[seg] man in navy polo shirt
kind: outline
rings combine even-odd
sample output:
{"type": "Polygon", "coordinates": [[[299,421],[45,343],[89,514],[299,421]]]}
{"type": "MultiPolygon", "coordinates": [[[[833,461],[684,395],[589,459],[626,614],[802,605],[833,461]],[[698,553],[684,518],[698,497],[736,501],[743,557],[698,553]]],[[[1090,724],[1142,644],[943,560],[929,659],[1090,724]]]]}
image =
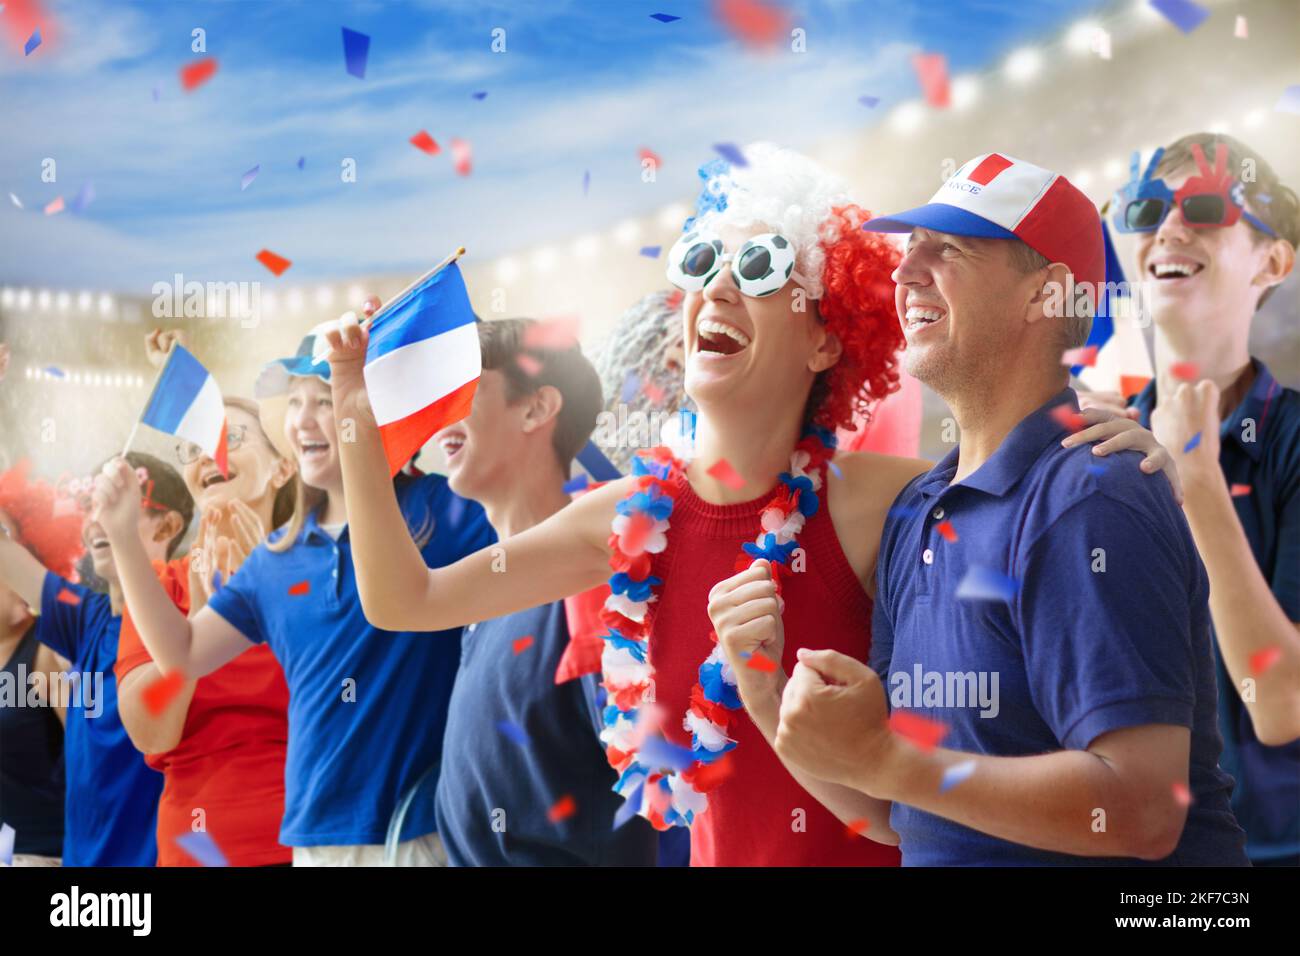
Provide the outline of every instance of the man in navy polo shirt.
{"type": "MultiPolygon", "coordinates": [[[[1166,205],[1163,217],[1128,215],[1129,202],[1116,209],[1116,227],[1136,234],[1136,263],[1153,317],[1155,378],[1135,399],[1129,413],[1150,428],[1175,457],[1186,488],[1185,513],[1210,580],[1224,768],[1236,779],[1232,807],[1247,836],[1247,852],[1256,865],[1300,865],[1300,553],[1300,393],[1280,385],[1263,362],[1247,351],[1251,324],[1257,310],[1294,268],[1296,243],[1300,240],[1300,203],[1267,162],[1246,144],[1222,134],[1196,133],[1174,142],[1156,159],[1152,173],[1174,194],[1197,201],[1225,192],[1222,222],[1204,224],[1194,208],[1190,222],[1179,202],[1166,205]],[[1237,170],[1253,168],[1251,181],[1240,182],[1237,170]]],[[[1120,396],[1083,393],[1081,403],[1116,405],[1120,396]]]]}
{"type": "Polygon", "coordinates": [[[960,446],[901,492],[884,527],[878,563],[870,666],[833,652],[804,650],[783,696],[777,751],[810,773],[892,802],[891,825],[899,836],[904,865],[1245,864],[1244,837],[1229,808],[1230,778],[1220,770],[1206,575],[1171,489],[1141,473],[1138,456],[1126,452],[1103,464],[1085,448],[1062,443],[1081,424],[1061,354],[1085,341],[1091,309],[1056,310],[1072,279],[1087,295],[1102,280],[1104,255],[1099,218],[1091,202],[1061,176],[1004,155],[988,154],[966,163],[925,206],[866,224],[869,230],[912,233],[894,279],[908,370],[947,400],[962,430],[960,446]]]}

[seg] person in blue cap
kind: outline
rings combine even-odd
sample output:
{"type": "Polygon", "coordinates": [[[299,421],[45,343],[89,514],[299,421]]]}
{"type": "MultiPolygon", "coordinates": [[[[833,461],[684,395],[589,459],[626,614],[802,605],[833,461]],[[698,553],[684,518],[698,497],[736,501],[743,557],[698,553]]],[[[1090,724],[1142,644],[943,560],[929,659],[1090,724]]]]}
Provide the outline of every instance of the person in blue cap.
{"type": "MultiPolygon", "coordinates": [[[[283,667],[290,693],[284,815],[279,841],[293,848],[294,865],[376,865],[384,862],[387,827],[401,798],[423,781],[436,781],[449,699],[460,656],[460,627],[434,634],[385,632],[367,623],[358,598],[339,462],[339,443],[348,440],[349,421],[335,419],[329,384],[329,364],[313,359],[314,333],[304,340],[296,356],[270,363],[255,388],[259,399],[284,398],[283,427],[262,407],[269,437],[288,444],[302,479],[293,517],[250,554],[236,574],[210,597],[206,607],[189,620],[176,609],[130,534],[139,504],[125,492],[134,477],[115,460],[97,478],[95,497],[101,521],[117,554],[123,589],[138,631],[158,667],[194,679],[209,673],[255,644],[267,643],[283,667]]],[[[431,566],[446,565],[495,541],[481,508],[452,493],[444,477],[398,475],[394,484],[399,507],[424,560],[431,566]]],[[[396,851],[397,865],[442,865],[445,861],[431,800],[415,800],[405,818],[396,851]]]]}
{"type": "Polygon", "coordinates": [[[865,223],[870,231],[911,233],[896,273],[896,307],[907,338],[904,366],[948,402],[962,431],[958,448],[902,489],[885,524],[878,561],[870,664],[830,651],[802,649],[782,699],[775,749],[807,773],[892,803],[891,825],[898,835],[905,865],[1247,865],[1243,834],[1229,807],[1230,779],[1220,768],[1207,577],[1175,497],[1164,483],[1144,480],[1137,455],[1124,451],[1105,463],[1070,436],[1080,415],[1061,355],[1086,340],[1090,307],[1057,315],[1061,287],[1096,289],[1105,268],[1101,224],[1093,203],[1062,176],[1002,154],[990,153],[967,162],[925,206],[865,223]]]}

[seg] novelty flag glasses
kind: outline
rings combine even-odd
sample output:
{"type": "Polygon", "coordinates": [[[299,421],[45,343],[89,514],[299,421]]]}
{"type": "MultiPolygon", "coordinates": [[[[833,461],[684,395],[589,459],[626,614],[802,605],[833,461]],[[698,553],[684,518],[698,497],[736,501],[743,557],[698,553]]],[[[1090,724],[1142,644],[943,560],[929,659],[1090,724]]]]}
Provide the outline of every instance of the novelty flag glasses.
{"type": "Polygon", "coordinates": [[[706,230],[693,230],[680,238],[669,251],[667,277],[676,287],[688,292],[701,291],[730,261],[732,277],[741,292],[748,297],[765,297],[778,292],[791,279],[806,288],[809,283],[795,268],[795,248],[788,239],[777,233],[761,234],[746,240],[734,254],[725,254],[722,239],[706,230]]]}
{"type": "Polygon", "coordinates": [[[1159,228],[1174,206],[1179,208],[1186,224],[1191,228],[1230,227],[1243,218],[1253,227],[1270,237],[1277,238],[1276,231],[1245,209],[1245,192],[1243,183],[1227,171],[1227,145],[1219,142],[1216,146],[1214,169],[1210,168],[1200,144],[1193,144],[1191,150],[1200,174],[1188,178],[1175,194],[1162,179],[1153,176],[1164,153],[1163,147],[1156,150],[1143,173],[1139,178],[1140,153],[1135,152],[1132,157],[1130,181],[1116,194],[1112,221],[1116,229],[1125,233],[1151,232],[1159,228]]]}

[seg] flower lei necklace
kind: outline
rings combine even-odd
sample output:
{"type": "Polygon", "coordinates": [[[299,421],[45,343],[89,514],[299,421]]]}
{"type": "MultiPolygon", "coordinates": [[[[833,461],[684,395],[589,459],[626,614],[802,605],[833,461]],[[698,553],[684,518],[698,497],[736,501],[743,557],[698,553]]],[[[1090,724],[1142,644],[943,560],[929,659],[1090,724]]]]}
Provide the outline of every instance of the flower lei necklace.
{"type": "MultiPolygon", "coordinates": [[[[721,784],[730,771],[728,755],[737,743],[726,734],[732,713],[742,707],[733,672],[711,631],[715,647],[700,667],[682,726],[692,734],[691,749],[678,747],[638,726],[639,708],[654,704],[654,670],[648,659],[654,604],[662,592],[662,580],[651,575],[651,555],[665,551],[675,483],[683,479],[686,465],[663,446],[633,459],[634,491],[618,504],[610,538],[611,593],[600,616],[607,629],[602,657],[603,686],[608,691],[601,736],[609,763],[620,775],[613,789],[658,830],[690,825],[708,806],[707,794],[721,784]]],[[[791,456],[790,471],[779,475],[779,490],[759,515],[761,527],[754,543],[744,543],[734,568],[738,573],[759,558],[769,560],[780,603],[781,582],[806,520],[817,512],[823,465],[834,455],[835,434],[814,426],[807,429],[791,456]]]]}

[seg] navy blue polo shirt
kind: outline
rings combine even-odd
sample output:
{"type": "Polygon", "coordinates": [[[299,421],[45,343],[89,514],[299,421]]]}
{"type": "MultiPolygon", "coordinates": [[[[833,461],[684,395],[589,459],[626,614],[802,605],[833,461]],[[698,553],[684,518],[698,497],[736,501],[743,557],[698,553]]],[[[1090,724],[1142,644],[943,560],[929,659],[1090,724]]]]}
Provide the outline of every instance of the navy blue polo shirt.
{"type": "MultiPolygon", "coordinates": [[[[285,812],[279,841],[287,846],[381,845],[400,797],[440,760],[447,708],[460,654],[460,628],[431,632],[393,633],[369,624],[359,598],[347,527],[336,540],[322,529],[314,512],[308,517],[295,545],[280,554],[259,545],[208,606],[254,643],[267,642],[283,668],[290,693],[285,780],[285,812]]],[[[496,540],[480,506],[454,495],[441,475],[413,479],[399,474],[396,483],[398,502],[410,528],[433,530],[421,553],[429,567],[446,566],[496,540]]],[[[414,805],[405,820],[401,840],[436,831],[433,807],[428,800],[414,805]]]]}
{"type": "Polygon", "coordinates": [[[611,790],[618,777],[608,763],[598,734],[603,724],[597,702],[598,675],[591,674],[556,685],[554,674],[570,637],[563,602],[558,601],[467,627],[462,640],[461,662],[452,696],[436,798],[439,831],[452,866],[655,866],[657,853],[656,832],[639,816],[614,829],[614,817],[625,801],[611,790]],[[572,815],[553,821],[550,812],[567,796],[572,802],[572,815]]]}
{"type": "MultiPolygon", "coordinates": [[[[1292,622],[1300,622],[1300,392],[1281,386],[1261,360],[1252,359],[1255,377],[1248,394],[1221,426],[1220,464],[1228,484],[1249,485],[1251,493],[1233,498],[1235,509],[1257,563],[1283,611],[1292,622]]],[[[1224,742],[1222,765],[1236,780],[1231,804],[1247,835],[1247,851],[1252,860],[1261,862],[1300,855],[1300,740],[1278,747],[1262,745],[1255,734],[1253,723],[1223,663],[1216,640],[1214,647],[1219,694],[1219,723],[1224,742]]],[[[1133,401],[1147,427],[1157,399],[1154,380],[1133,401]]]]}
{"type": "MultiPolygon", "coordinates": [[[[1189,785],[1193,799],[1178,847],[1161,865],[1245,865],[1244,836],[1229,810],[1230,778],[1217,766],[1220,750],[1208,605],[1208,582],[1185,520],[1164,477],[1140,472],[1141,454],[1129,451],[1098,460],[1087,447],[1061,448],[1066,431],[1049,412],[1058,405],[1077,410],[1076,394],[1067,388],[1017,425],[981,468],[954,485],[958,449],[902,490],[885,524],[878,563],[870,665],[881,675],[891,705],[949,725],[943,747],[986,755],[1021,756],[1087,748],[1097,737],[1122,728],[1167,723],[1191,730],[1189,785]],[[978,598],[958,597],[974,585],[978,598]]],[[[904,865],[1140,864],[1136,859],[1081,857],[1014,844],[897,802],[890,821],[900,836],[904,865]]]]}

